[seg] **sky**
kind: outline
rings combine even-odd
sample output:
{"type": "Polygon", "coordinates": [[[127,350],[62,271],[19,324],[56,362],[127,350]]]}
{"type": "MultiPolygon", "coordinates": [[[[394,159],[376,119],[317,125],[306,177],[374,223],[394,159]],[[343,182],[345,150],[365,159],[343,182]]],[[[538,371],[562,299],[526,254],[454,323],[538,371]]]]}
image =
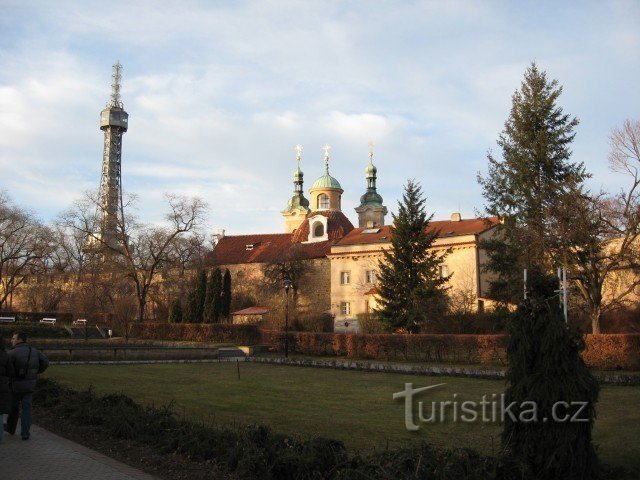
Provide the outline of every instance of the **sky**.
{"type": "Polygon", "coordinates": [[[435,219],[444,219],[457,210],[465,219],[483,212],[482,192],[475,177],[487,170],[487,151],[499,152],[496,141],[510,112],[511,98],[532,61],[564,87],[558,105],[579,120],[571,159],[584,163],[593,176],[590,188],[617,191],[626,182],[607,168],[608,139],[611,129],[636,116],[640,100],[640,3],[636,1],[268,1],[16,1],[0,0],[0,188],[18,205],[33,210],[43,221],[51,222],[87,191],[99,188],[103,134],[99,129],[99,114],[110,97],[112,64],[122,62],[122,98],[130,126],[123,140],[122,181],[125,192],[136,194],[140,219],[159,223],[166,208],[164,193],[203,197],[209,205],[205,228],[212,233],[224,228],[227,234],[284,232],[284,221],[280,213],[291,194],[297,144],[301,144],[306,192],[324,170],[322,145],[331,144],[330,172],[343,187],[342,211],[357,225],[356,208],[365,189],[364,169],[368,162],[369,142],[374,143],[374,162],[378,169],[378,189],[390,211],[395,211],[408,178],[419,181],[435,219]]]}

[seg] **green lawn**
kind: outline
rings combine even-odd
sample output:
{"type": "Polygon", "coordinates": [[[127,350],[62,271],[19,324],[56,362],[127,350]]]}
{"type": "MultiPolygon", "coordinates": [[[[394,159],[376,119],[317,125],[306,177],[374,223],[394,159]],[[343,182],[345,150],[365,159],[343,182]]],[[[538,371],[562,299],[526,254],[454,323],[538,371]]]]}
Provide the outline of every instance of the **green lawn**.
{"type": "MultiPolygon", "coordinates": [[[[466,400],[480,401],[483,396],[499,395],[504,389],[504,381],[446,377],[435,377],[240,363],[241,380],[237,379],[236,363],[207,363],[201,364],[128,365],[108,366],[53,366],[44,375],[81,390],[92,384],[98,393],[115,392],[124,393],[141,402],[158,405],[174,401],[177,413],[209,423],[224,424],[268,424],[277,432],[305,436],[322,436],[343,440],[350,449],[365,451],[374,448],[394,447],[418,440],[425,440],[436,445],[451,447],[469,447],[487,454],[498,451],[501,428],[500,424],[480,422],[470,423],[452,422],[421,424],[419,432],[408,432],[404,425],[404,405],[402,400],[392,400],[392,394],[404,389],[405,382],[418,387],[440,383],[447,384],[417,397],[427,403],[440,400],[466,400]]],[[[620,387],[604,386],[601,391],[594,436],[602,461],[640,469],[639,441],[640,431],[640,387],[620,387]]]]}

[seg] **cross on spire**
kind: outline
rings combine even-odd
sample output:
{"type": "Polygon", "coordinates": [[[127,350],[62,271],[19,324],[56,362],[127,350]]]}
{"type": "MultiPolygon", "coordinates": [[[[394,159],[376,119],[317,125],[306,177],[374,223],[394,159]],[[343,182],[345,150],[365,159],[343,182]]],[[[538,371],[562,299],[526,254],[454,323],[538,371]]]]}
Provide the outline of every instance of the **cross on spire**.
{"type": "Polygon", "coordinates": [[[369,141],[368,146],[369,144],[369,155],[371,163],[374,155],[374,143],[373,141],[369,141]]]}
{"type": "Polygon", "coordinates": [[[301,159],[301,155],[303,148],[304,147],[300,144],[299,144],[294,147],[297,153],[296,159],[298,163],[298,167],[301,159]]]}
{"type": "Polygon", "coordinates": [[[329,151],[331,148],[331,146],[327,144],[325,144],[322,148],[323,151],[324,149],[324,154],[325,168],[327,175],[329,171],[329,151]]]}

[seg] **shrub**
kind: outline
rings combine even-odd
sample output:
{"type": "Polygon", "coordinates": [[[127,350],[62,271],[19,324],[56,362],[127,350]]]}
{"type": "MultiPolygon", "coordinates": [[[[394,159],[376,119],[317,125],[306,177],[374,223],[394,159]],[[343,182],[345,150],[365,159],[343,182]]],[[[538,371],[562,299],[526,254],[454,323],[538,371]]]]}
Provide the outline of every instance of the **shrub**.
{"type": "Polygon", "coordinates": [[[590,334],[585,336],[586,349],[581,353],[585,363],[591,368],[602,370],[640,370],[640,334],[590,334]]]}
{"type": "MultiPolygon", "coordinates": [[[[314,356],[341,356],[392,361],[411,361],[447,363],[486,364],[504,365],[507,337],[503,335],[426,335],[422,334],[410,335],[378,334],[363,335],[326,333],[289,332],[289,352],[314,356]]],[[[284,352],[284,332],[263,330],[262,335],[262,342],[271,345],[275,351],[284,352]]]]}
{"type": "Polygon", "coordinates": [[[487,480],[493,477],[497,461],[468,450],[441,450],[425,444],[413,447],[350,457],[343,443],[337,440],[322,438],[298,438],[275,433],[269,427],[257,425],[237,427],[211,427],[176,418],[171,405],[158,408],[141,406],[124,395],[116,394],[97,396],[92,390],[78,391],[63,387],[48,379],[40,379],[34,399],[40,415],[50,415],[59,425],[62,418],[65,424],[74,424],[82,427],[91,426],[92,431],[107,439],[118,438],[150,446],[156,451],[168,455],[180,454],[193,462],[199,462],[228,472],[235,478],[270,480],[302,480],[366,478],[370,479],[413,478],[476,480],[487,480]]]}
{"type": "Polygon", "coordinates": [[[170,340],[250,344],[255,344],[260,342],[261,337],[259,328],[255,325],[243,325],[221,324],[216,323],[208,324],[189,324],[183,323],[179,324],[159,323],[132,323],[130,326],[130,337],[144,339],[170,340]]]}

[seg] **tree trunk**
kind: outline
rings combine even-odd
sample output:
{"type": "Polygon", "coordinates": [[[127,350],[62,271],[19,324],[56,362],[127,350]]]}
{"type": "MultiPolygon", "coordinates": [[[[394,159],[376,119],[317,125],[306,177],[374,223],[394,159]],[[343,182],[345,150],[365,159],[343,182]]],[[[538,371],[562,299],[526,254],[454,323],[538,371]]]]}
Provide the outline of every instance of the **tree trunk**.
{"type": "Polygon", "coordinates": [[[591,317],[592,329],[592,333],[595,334],[599,334],[601,333],[600,328],[600,324],[601,308],[597,307],[593,309],[592,310],[590,315],[591,317]]]}
{"type": "Polygon", "coordinates": [[[142,323],[144,319],[145,308],[146,304],[146,298],[147,297],[143,296],[139,298],[139,302],[138,323],[142,323]]]}

